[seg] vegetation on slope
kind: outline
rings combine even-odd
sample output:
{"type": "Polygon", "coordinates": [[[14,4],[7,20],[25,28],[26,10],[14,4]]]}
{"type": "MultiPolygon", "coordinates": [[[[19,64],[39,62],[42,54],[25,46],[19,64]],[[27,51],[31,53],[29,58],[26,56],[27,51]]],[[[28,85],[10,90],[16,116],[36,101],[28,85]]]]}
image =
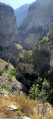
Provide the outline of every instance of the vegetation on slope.
{"type": "MultiPolygon", "coordinates": [[[[37,103],[35,100],[39,101],[38,102],[41,101],[41,104],[45,104],[46,100],[47,101],[51,103],[53,103],[53,71],[51,70],[50,69],[49,62],[46,68],[42,74],[41,73],[40,71],[40,78],[39,75],[36,75],[36,70],[37,72],[41,70],[42,72],[42,66],[44,66],[46,61],[46,65],[47,64],[47,60],[44,59],[48,59],[48,57],[44,57],[50,55],[50,53],[47,55],[47,53],[46,52],[49,52],[51,51],[52,47],[51,47],[53,42],[53,38],[50,39],[49,34],[48,32],[47,36],[42,39],[42,41],[37,41],[39,42],[35,44],[35,51],[34,48],[32,52],[32,50],[28,51],[27,50],[23,50],[23,52],[19,54],[17,61],[17,65],[18,66],[14,67],[10,64],[0,59],[0,76],[2,76],[3,75],[8,77],[11,78],[14,82],[16,79],[23,83],[22,84],[26,87],[28,91],[27,94],[29,96],[27,96],[24,94],[19,95],[18,93],[18,95],[14,94],[10,93],[8,93],[12,95],[6,97],[2,96],[2,98],[0,100],[1,104],[0,113],[2,113],[3,111],[2,117],[9,118],[7,117],[17,118],[17,116],[20,117],[26,116],[31,117],[31,119],[37,118],[35,119],[37,119],[38,115],[37,108],[37,103]],[[14,110],[10,111],[10,107],[8,106],[12,105],[17,106],[18,109],[15,112],[14,110]],[[40,51],[43,49],[46,51],[44,53],[43,51],[41,55],[39,54],[38,56],[38,52],[40,53],[40,51]],[[44,54],[45,53],[46,53],[46,55],[44,54]],[[3,101],[3,106],[2,104],[3,101]],[[45,43],[45,47],[44,45],[45,43]],[[13,98],[13,102],[12,100],[13,98]],[[45,62],[42,62],[43,61],[45,62]]],[[[53,118],[53,114],[49,112],[49,118],[48,115],[48,111],[45,116],[45,119],[51,119],[53,118]]],[[[7,87],[6,88],[6,83],[5,85],[1,85],[0,83],[0,87],[4,89],[8,92],[9,91],[7,87]]],[[[49,59],[50,61],[50,58],[49,59]]]]}
{"type": "Polygon", "coordinates": [[[53,97],[52,99],[53,95],[52,97],[53,93],[53,85],[52,81],[53,79],[52,75],[52,71],[50,71],[50,67],[51,53],[52,48],[53,40],[52,41],[53,38],[51,38],[49,33],[47,33],[47,35],[41,40],[36,42],[34,46],[33,51],[32,50],[28,51],[25,51],[25,50],[21,53],[20,53],[17,62],[18,60],[18,67],[16,71],[18,72],[16,72],[17,78],[18,81],[19,79],[22,83],[24,81],[26,86],[27,85],[28,85],[29,93],[30,98],[36,100],[34,99],[39,99],[41,98],[43,100],[42,98],[46,97],[45,100],[46,102],[46,100],[50,102],[51,104],[53,101],[53,97]],[[33,66],[33,72],[31,72],[31,74],[29,73],[31,70],[31,63],[33,66]],[[35,73],[37,76],[38,77],[35,77],[35,73]],[[32,81],[30,78],[30,77],[32,77],[32,81]],[[30,70],[29,67],[29,63],[30,65],[30,70]],[[22,73],[21,77],[19,74],[21,74],[22,73]],[[26,66],[27,64],[27,68],[26,70],[26,66]],[[33,76],[32,75],[32,73],[34,73],[33,76]],[[49,77],[50,74],[50,79],[49,77]],[[29,84],[30,81],[30,86],[29,84]],[[29,72],[28,70],[29,68],[29,72]]]}
{"type": "MultiPolygon", "coordinates": [[[[30,117],[32,119],[37,119],[38,118],[37,105],[37,101],[30,100],[28,96],[27,98],[25,94],[18,95],[14,94],[16,95],[8,96],[9,97],[2,96],[2,98],[0,98],[0,112],[2,119],[3,117],[8,119],[9,118],[13,118],[14,119],[19,118],[23,119],[24,116],[30,117]],[[12,105],[16,107],[18,108],[16,109],[12,109],[11,107],[12,105]]],[[[49,107],[46,103],[44,108],[48,107],[47,108],[46,114],[45,112],[44,114],[44,118],[47,119],[53,119],[53,115],[52,106],[50,111],[47,109],[50,109],[50,105],[49,107]],[[48,115],[49,112],[49,117],[48,115]]],[[[39,118],[41,116],[41,112],[40,110],[39,118]]],[[[43,118],[43,114],[42,117],[41,119],[43,118]]],[[[41,106],[40,109],[41,110],[41,106]]]]}

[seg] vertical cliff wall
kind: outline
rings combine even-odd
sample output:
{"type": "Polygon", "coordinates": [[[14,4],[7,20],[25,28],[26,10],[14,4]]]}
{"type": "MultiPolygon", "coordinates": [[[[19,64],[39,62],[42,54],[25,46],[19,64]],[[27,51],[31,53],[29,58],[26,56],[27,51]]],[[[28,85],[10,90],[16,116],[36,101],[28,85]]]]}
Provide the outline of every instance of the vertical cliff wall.
{"type": "Polygon", "coordinates": [[[0,58],[9,58],[9,59],[13,58],[13,59],[17,56],[15,54],[17,53],[17,49],[15,43],[18,42],[17,36],[18,34],[16,23],[16,17],[15,17],[13,8],[7,5],[0,3],[0,58]]]}
{"type": "Polygon", "coordinates": [[[24,40],[24,41],[23,43],[21,39],[21,42],[24,48],[25,47],[27,49],[31,49],[33,46],[35,41],[36,43],[37,40],[41,40],[43,37],[43,36],[47,35],[46,34],[49,30],[50,23],[52,23],[53,21],[53,0],[36,0],[36,2],[35,2],[29,7],[28,16],[27,17],[22,24],[19,30],[19,33],[22,35],[20,35],[22,40],[23,38],[24,40]]]}

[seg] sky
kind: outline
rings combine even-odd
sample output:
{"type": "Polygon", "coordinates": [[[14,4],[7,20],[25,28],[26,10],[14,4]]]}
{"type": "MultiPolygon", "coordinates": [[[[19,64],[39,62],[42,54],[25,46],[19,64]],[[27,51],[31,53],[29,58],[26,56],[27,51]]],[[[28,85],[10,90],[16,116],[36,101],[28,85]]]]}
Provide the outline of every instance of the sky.
{"type": "Polygon", "coordinates": [[[37,0],[0,0],[0,2],[5,3],[13,7],[14,9],[18,8],[24,4],[29,3],[31,3],[37,0]]]}

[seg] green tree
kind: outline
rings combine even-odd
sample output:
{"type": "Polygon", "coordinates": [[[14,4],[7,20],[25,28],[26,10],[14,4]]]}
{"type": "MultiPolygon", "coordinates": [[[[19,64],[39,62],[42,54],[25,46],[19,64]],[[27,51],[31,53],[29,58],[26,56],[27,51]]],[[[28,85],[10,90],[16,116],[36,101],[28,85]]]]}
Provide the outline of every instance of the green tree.
{"type": "Polygon", "coordinates": [[[30,100],[31,99],[35,100],[38,96],[39,95],[39,91],[37,87],[35,85],[34,83],[29,91],[30,100]]]}
{"type": "Polygon", "coordinates": [[[45,79],[43,79],[40,77],[38,77],[38,79],[36,83],[36,88],[37,86],[40,91],[42,88],[42,84],[44,80],[45,79]]]}

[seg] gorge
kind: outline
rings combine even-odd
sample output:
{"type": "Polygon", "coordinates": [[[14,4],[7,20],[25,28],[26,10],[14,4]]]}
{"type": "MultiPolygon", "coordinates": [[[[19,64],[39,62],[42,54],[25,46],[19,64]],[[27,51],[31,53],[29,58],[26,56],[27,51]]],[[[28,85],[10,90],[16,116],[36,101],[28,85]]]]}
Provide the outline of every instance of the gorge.
{"type": "MultiPolygon", "coordinates": [[[[11,6],[1,3],[0,4],[0,98],[0,115],[1,119],[7,118],[20,119],[25,119],[25,117],[29,117],[31,119],[36,119],[38,118],[37,109],[37,103],[40,103],[37,101],[39,101],[44,104],[46,101],[52,105],[53,105],[53,0],[45,0],[47,1],[41,0],[35,0],[37,1],[31,4],[31,5],[27,7],[28,11],[27,15],[23,22],[21,23],[19,27],[17,27],[16,21],[18,16],[15,17],[15,12],[11,6]]],[[[52,108],[53,108],[51,105],[51,114],[49,109],[49,111],[47,106],[47,115],[45,115],[45,119],[53,119],[53,112],[52,108]],[[49,117],[48,118],[48,114],[49,112],[49,117]]]]}

